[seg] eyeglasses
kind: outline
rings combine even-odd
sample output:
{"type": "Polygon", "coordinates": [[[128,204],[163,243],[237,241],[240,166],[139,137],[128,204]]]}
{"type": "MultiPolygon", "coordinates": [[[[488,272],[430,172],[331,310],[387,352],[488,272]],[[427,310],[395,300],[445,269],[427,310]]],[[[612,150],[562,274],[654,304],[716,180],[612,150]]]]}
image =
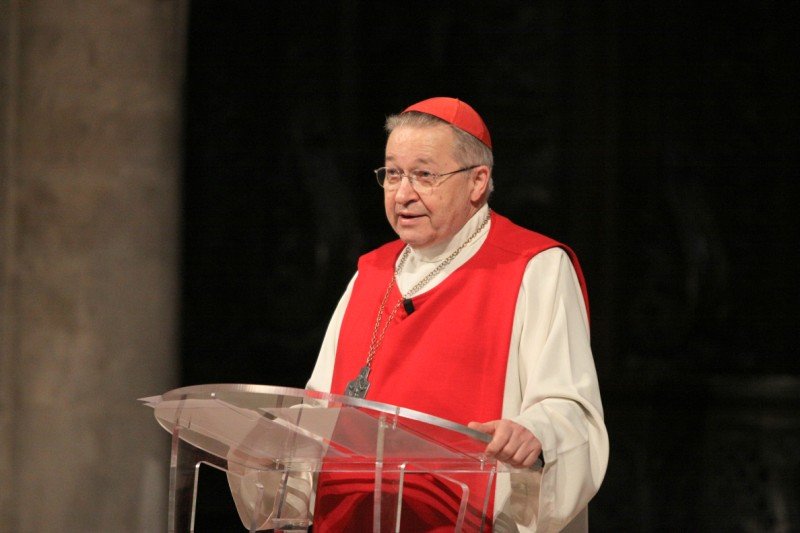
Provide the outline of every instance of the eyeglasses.
{"type": "Polygon", "coordinates": [[[400,169],[391,167],[382,167],[374,170],[378,182],[380,186],[387,190],[394,190],[398,189],[402,181],[403,177],[407,177],[414,190],[421,193],[425,193],[444,182],[444,178],[476,168],[481,165],[474,165],[449,172],[441,174],[422,169],[417,169],[406,172],[400,169]]]}

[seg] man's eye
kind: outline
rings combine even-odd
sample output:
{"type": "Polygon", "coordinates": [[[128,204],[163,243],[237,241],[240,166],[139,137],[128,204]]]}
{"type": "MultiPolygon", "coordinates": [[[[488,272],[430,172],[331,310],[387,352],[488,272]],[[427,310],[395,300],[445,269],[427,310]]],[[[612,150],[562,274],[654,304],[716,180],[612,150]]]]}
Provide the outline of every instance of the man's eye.
{"type": "Polygon", "coordinates": [[[402,176],[402,172],[398,169],[392,168],[387,168],[386,171],[386,176],[391,179],[395,179],[400,177],[402,176]]]}
{"type": "Polygon", "coordinates": [[[423,181],[432,181],[435,175],[433,172],[426,170],[417,170],[413,172],[415,179],[423,181]]]}

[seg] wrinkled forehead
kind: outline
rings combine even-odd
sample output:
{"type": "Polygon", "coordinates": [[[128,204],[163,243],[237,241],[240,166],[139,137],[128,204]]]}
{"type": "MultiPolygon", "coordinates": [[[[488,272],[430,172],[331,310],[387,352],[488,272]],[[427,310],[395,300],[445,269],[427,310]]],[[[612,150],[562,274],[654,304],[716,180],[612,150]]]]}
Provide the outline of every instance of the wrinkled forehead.
{"type": "Polygon", "coordinates": [[[439,124],[435,125],[421,126],[402,125],[394,129],[388,136],[385,149],[385,161],[399,164],[409,162],[420,164],[427,164],[444,163],[454,158],[456,139],[451,127],[447,124],[439,124]]]}

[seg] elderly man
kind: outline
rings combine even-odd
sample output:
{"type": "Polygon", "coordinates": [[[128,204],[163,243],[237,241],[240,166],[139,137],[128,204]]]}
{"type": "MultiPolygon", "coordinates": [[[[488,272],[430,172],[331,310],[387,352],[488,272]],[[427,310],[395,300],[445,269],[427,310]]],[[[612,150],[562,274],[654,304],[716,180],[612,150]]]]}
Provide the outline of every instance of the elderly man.
{"type": "MultiPolygon", "coordinates": [[[[587,530],[587,504],[599,488],[607,466],[608,442],[590,344],[586,292],[580,268],[572,250],[550,239],[518,226],[491,210],[487,203],[492,187],[492,146],[489,132],[480,116],[465,102],[443,97],[424,100],[386,119],[387,139],[384,166],[374,171],[384,191],[385,214],[399,238],[363,256],[332,317],[308,388],[404,406],[461,423],[493,435],[486,454],[519,468],[531,467],[541,457],[545,465],[541,471],[498,479],[492,513],[495,530],[531,531],[587,530]]],[[[370,509],[365,503],[369,490],[357,484],[323,482],[318,487],[314,531],[351,531],[370,509]]],[[[447,522],[436,509],[408,512],[416,530],[433,530],[447,522]]]]}

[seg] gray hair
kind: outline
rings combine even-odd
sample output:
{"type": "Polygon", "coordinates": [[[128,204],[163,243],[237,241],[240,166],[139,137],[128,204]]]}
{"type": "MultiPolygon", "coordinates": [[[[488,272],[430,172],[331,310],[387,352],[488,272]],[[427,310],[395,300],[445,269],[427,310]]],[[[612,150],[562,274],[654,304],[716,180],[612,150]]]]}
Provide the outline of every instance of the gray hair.
{"type": "Polygon", "coordinates": [[[462,164],[466,166],[477,165],[484,165],[493,168],[493,155],[491,149],[475,137],[439,118],[429,114],[414,111],[410,111],[386,117],[385,129],[389,134],[395,129],[402,126],[419,127],[429,127],[444,124],[452,129],[456,138],[454,149],[454,157],[462,164]]]}
{"type": "Polygon", "coordinates": [[[402,126],[415,127],[430,127],[442,124],[449,126],[455,135],[454,158],[461,164],[465,166],[482,165],[488,166],[490,170],[490,179],[488,187],[488,194],[494,190],[493,178],[491,172],[494,163],[492,150],[482,142],[472,135],[435,116],[415,111],[410,111],[388,116],[385,123],[385,129],[388,135],[395,129],[402,126]]]}

